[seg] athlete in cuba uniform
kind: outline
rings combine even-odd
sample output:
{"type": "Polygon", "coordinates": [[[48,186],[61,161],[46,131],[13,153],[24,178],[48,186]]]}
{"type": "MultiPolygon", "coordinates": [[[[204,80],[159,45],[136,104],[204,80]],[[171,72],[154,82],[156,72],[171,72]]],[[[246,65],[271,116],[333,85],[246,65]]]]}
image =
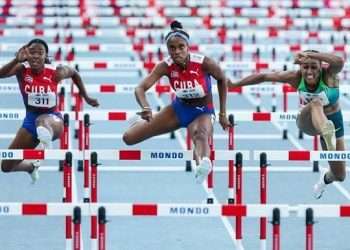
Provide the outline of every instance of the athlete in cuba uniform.
{"type": "MultiPolygon", "coordinates": [[[[296,71],[286,71],[280,72],[255,74],[248,76],[237,82],[228,81],[228,86],[233,87],[251,85],[261,83],[267,81],[287,83],[296,88],[300,96],[301,108],[300,112],[297,118],[297,125],[302,132],[312,136],[321,135],[321,145],[324,150],[333,151],[345,151],[343,118],[341,111],[339,101],[339,80],[337,75],[342,69],[344,65],[343,59],[335,55],[328,53],[323,53],[313,50],[308,50],[296,54],[295,59],[295,63],[300,65],[300,69],[296,71]],[[322,62],[329,64],[323,68],[322,62]]],[[[318,200],[322,195],[326,186],[334,181],[344,181],[346,175],[345,162],[341,161],[329,161],[330,171],[322,169],[319,181],[314,185],[314,195],[318,200]]]]}
{"type": "MultiPolygon", "coordinates": [[[[98,101],[88,96],[85,89],[80,75],[73,69],[69,67],[61,65],[56,67],[49,64],[48,55],[48,46],[44,40],[38,39],[33,39],[19,50],[14,59],[0,68],[0,78],[16,76],[19,85],[26,111],[26,115],[22,125],[8,149],[32,149],[36,147],[40,144],[40,147],[44,149],[50,149],[53,140],[58,139],[63,131],[63,122],[61,114],[57,110],[57,86],[60,81],[70,77],[79,89],[80,93],[88,104],[94,106],[98,106],[98,101]]],[[[19,160],[3,160],[1,163],[1,168],[3,172],[24,171],[30,173],[33,183],[39,178],[38,172],[39,161],[30,162],[19,160]]]]}
{"type": "Polygon", "coordinates": [[[214,109],[211,96],[212,96],[211,89],[211,80],[210,76],[202,70],[203,61],[205,57],[202,55],[190,53],[187,69],[183,70],[169,57],[165,61],[168,67],[167,71],[170,79],[170,84],[175,92],[176,97],[172,104],[175,112],[179,120],[181,127],[186,127],[199,115],[203,113],[214,114],[214,109]],[[209,98],[208,102],[203,105],[189,105],[194,99],[209,98]]]}
{"type": "Polygon", "coordinates": [[[138,113],[144,121],[139,121],[132,126],[124,133],[123,138],[124,142],[129,145],[135,144],[157,135],[170,132],[182,127],[187,127],[195,147],[194,151],[197,163],[195,170],[196,183],[202,183],[210,172],[212,168],[211,162],[209,158],[210,152],[208,141],[213,132],[212,119],[214,111],[211,89],[211,85],[210,76],[214,77],[217,81],[220,103],[219,121],[224,130],[230,125],[226,116],[226,96],[227,92],[225,75],[217,64],[211,59],[202,55],[189,53],[189,35],[182,29],[182,25],[179,22],[175,21],[170,24],[172,29],[165,38],[170,57],[157,64],[150,74],[145,78],[135,90],[136,99],[143,110],[138,113]],[[169,105],[153,116],[152,111],[144,93],[157,82],[163,76],[168,77],[171,85],[176,94],[175,100],[169,105]]]}
{"type": "MultiPolygon", "coordinates": [[[[32,73],[31,68],[28,62],[21,63],[24,67],[22,72],[20,73],[18,81],[26,110],[26,116],[23,123],[22,127],[32,134],[34,137],[39,139],[38,134],[45,137],[44,135],[47,130],[40,126],[37,128],[35,124],[35,120],[44,113],[51,115],[54,119],[58,118],[62,120],[62,115],[57,110],[57,83],[54,78],[56,71],[56,67],[49,64],[45,64],[43,70],[41,74],[36,75],[32,73]],[[37,134],[37,130],[43,130],[37,134]]],[[[50,148],[51,140],[46,140],[46,138],[42,138],[41,142],[45,143],[48,148],[50,148]]]]}

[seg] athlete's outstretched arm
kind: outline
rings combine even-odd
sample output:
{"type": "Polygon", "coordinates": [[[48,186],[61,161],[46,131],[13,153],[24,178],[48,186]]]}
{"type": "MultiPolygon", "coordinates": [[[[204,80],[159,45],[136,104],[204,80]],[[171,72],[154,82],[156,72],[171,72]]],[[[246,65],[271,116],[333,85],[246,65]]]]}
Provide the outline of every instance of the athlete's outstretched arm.
{"type": "Polygon", "coordinates": [[[135,96],[137,101],[141,108],[149,108],[149,104],[146,98],[145,93],[148,89],[152,87],[161,77],[167,75],[167,70],[166,63],[164,62],[160,62],[162,63],[157,64],[153,69],[141,82],[135,89],[135,96]]]}
{"type": "Polygon", "coordinates": [[[143,80],[135,89],[135,95],[136,99],[142,110],[138,113],[141,117],[143,119],[149,121],[152,119],[152,111],[146,97],[145,92],[150,88],[163,76],[167,75],[167,67],[165,62],[161,62],[155,66],[151,72],[151,73],[146,76],[143,80]]]}
{"type": "Polygon", "coordinates": [[[232,82],[229,78],[226,84],[230,87],[237,87],[251,85],[259,84],[265,82],[273,82],[288,83],[296,88],[300,78],[300,73],[297,71],[280,71],[282,72],[264,73],[259,73],[250,75],[236,82],[232,82]]]}
{"type": "Polygon", "coordinates": [[[16,53],[16,57],[8,63],[4,65],[0,68],[0,78],[4,78],[12,76],[16,74],[22,67],[21,63],[27,60],[28,56],[28,52],[26,46],[24,46],[16,53]]]}
{"type": "Polygon", "coordinates": [[[213,60],[211,58],[205,57],[203,63],[203,71],[206,72],[214,77],[217,81],[217,85],[219,96],[220,108],[219,119],[221,126],[225,129],[230,126],[230,125],[227,119],[226,112],[227,87],[226,82],[226,77],[224,73],[218,64],[213,60]]]}
{"type": "Polygon", "coordinates": [[[64,79],[71,78],[74,84],[78,87],[80,95],[81,95],[88,104],[95,107],[99,106],[97,99],[91,98],[87,93],[85,87],[81,78],[78,72],[72,68],[68,66],[59,65],[61,66],[57,66],[56,75],[56,82],[59,82],[64,79]]]}

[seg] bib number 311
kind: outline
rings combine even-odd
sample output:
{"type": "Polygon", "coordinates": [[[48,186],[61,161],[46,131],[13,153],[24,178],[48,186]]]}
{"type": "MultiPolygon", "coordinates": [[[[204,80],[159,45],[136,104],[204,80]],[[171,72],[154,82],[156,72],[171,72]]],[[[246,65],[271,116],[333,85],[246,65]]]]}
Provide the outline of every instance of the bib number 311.
{"type": "Polygon", "coordinates": [[[53,93],[30,93],[32,94],[28,94],[28,104],[31,106],[45,108],[51,108],[55,106],[56,106],[56,95],[53,93]]]}

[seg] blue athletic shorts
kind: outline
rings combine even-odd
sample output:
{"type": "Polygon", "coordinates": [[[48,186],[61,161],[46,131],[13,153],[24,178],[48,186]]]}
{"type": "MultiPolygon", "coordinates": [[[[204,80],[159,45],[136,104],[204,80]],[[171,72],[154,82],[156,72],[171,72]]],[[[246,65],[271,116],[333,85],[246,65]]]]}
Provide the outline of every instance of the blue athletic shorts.
{"type": "Polygon", "coordinates": [[[52,114],[62,119],[63,119],[62,116],[60,112],[56,112],[40,113],[27,111],[22,126],[22,128],[25,128],[31,135],[32,133],[33,138],[37,138],[36,125],[36,120],[38,116],[45,114],[52,114]]]}
{"type": "Polygon", "coordinates": [[[327,114],[327,119],[332,121],[335,127],[335,131],[336,138],[343,137],[344,135],[344,129],[343,118],[341,110],[338,111],[332,114],[328,115],[327,114]]]}
{"type": "Polygon", "coordinates": [[[172,106],[175,112],[180,124],[180,127],[186,127],[199,116],[205,114],[215,114],[214,110],[212,107],[204,106],[192,106],[187,104],[183,102],[177,98],[174,98],[176,99],[172,102],[172,106]]]}

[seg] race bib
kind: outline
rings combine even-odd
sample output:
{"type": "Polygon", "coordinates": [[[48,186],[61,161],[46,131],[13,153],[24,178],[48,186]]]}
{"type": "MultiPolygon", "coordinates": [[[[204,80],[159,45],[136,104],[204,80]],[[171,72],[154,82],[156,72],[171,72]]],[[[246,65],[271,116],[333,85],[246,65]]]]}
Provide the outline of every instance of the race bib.
{"type": "Polygon", "coordinates": [[[200,86],[196,86],[195,88],[177,89],[176,90],[176,96],[180,98],[187,99],[201,98],[205,96],[205,93],[202,87],[200,86]]]}
{"type": "Polygon", "coordinates": [[[312,101],[312,100],[316,98],[320,100],[323,106],[327,106],[329,103],[329,101],[327,97],[325,92],[323,91],[319,93],[300,92],[299,91],[301,102],[302,100],[302,104],[305,105],[312,101]]]}
{"type": "Polygon", "coordinates": [[[35,107],[44,108],[51,108],[56,106],[56,102],[57,102],[56,98],[56,94],[53,92],[50,92],[46,93],[28,93],[28,105],[35,107]]]}

